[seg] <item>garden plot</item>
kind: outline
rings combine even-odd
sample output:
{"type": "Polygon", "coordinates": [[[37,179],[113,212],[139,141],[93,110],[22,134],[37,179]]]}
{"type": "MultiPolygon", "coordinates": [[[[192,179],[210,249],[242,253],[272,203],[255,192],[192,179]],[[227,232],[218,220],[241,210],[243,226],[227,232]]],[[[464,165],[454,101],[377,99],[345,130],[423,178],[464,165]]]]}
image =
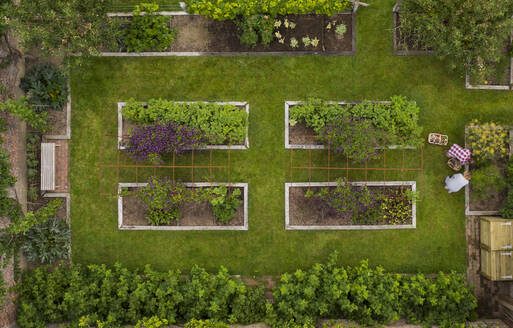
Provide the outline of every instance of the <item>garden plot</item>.
{"type": "Polygon", "coordinates": [[[394,53],[397,55],[421,55],[428,54],[432,53],[432,50],[426,50],[422,42],[414,35],[405,34],[400,27],[401,23],[400,18],[400,5],[403,0],[398,0],[393,9],[393,20],[394,26],[393,33],[394,53]]]}
{"type": "MultiPolygon", "coordinates": [[[[221,144],[216,144],[211,142],[207,145],[198,148],[204,150],[211,149],[224,150],[222,149],[245,150],[249,148],[248,124],[249,118],[249,103],[245,102],[216,102],[213,103],[221,106],[229,105],[234,106],[247,113],[247,117],[245,127],[245,135],[243,140],[230,145],[228,141],[221,144]]],[[[131,120],[124,117],[122,113],[123,108],[128,103],[122,102],[118,102],[118,149],[125,150],[127,147],[124,142],[130,134],[131,130],[137,126],[137,124],[131,120]]],[[[175,102],[179,104],[200,104],[206,102],[175,102]]],[[[148,106],[143,103],[142,103],[143,106],[148,106]]]]}
{"type": "MultiPolygon", "coordinates": [[[[465,209],[466,215],[499,215],[507,200],[507,191],[512,187],[508,185],[507,167],[513,152],[513,129],[510,127],[483,125],[477,122],[475,125],[467,126],[465,130],[465,143],[467,148],[473,151],[473,157],[477,161],[466,165],[464,169],[473,173],[470,182],[465,188],[465,209]],[[480,137],[482,135],[472,131],[480,131],[487,130],[491,131],[501,129],[504,133],[504,147],[498,144],[492,145],[490,142],[483,145],[473,145],[472,134],[480,137]],[[488,152],[485,147],[491,147],[488,149],[493,149],[493,154],[481,160],[479,157],[483,149],[488,152]],[[504,150],[501,155],[496,146],[497,145],[504,150]],[[481,125],[486,127],[480,130],[481,125]]],[[[497,138],[484,137],[488,141],[493,140],[497,138]]]]}
{"type": "MultiPolygon", "coordinates": [[[[338,211],[331,207],[334,203],[327,204],[323,201],[327,196],[323,191],[330,193],[338,190],[339,182],[319,182],[285,183],[285,229],[290,230],[368,230],[391,229],[416,229],[416,199],[407,197],[407,193],[415,194],[416,190],[416,181],[399,181],[377,182],[351,182],[348,190],[354,195],[366,187],[373,200],[358,208],[350,206],[355,200],[342,206],[344,211],[338,211]],[[394,206],[394,217],[385,218],[388,212],[387,206],[394,206]],[[384,199],[390,199],[390,203],[377,199],[378,192],[384,199]],[[382,217],[376,221],[370,217],[382,217]],[[383,210],[376,213],[376,209],[383,210]],[[367,219],[362,217],[368,214],[367,219]],[[314,196],[307,195],[312,192],[314,196]],[[319,197],[315,195],[323,195],[319,197]],[[366,212],[372,210],[373,212],[366,212]]],[[[344,190],[337,194],[344,200],[344,190]]]]}
{"type": "MultiPolygon", "coordinates": [[[[268,19],[281,23],[275,25],[273,31],[273,38],[268,45],[258,44],[251,46],[242,44],[240,38],[241,33],[236,23],[232,20],[216,20],[199,15],[188,14],[184,12],[163,12],[169,19],[169,27],[176,31],[172,45],[159,51],[127,52],[122,44],[102,53],[103,56],[176,56],[223,55],[277,55],[281,54],[292,55],[324,54],[331,55],[354,55],[356,51],[356,13],[352,9],[332,16],[309,14],[279,16],[275,19],[268,19]]],[[[133,14],[113,13],[109,14],[114,19],[129,19],[133,14]]]]}
{"type": "MultiPolygon", "coordinates": [[[[312,127],[308,126],[307,122],[301,121],[293,122],[296,124],[291,124],[291,111],[296,106],[305,104],[305,102],[299,101],[285,101],[285,149],[327,149],[326,143],[318,139],[318,135],[312,127]]],[[[360,104],[363,102],[336,102],[330,101],[324,103],[329,105],[338,104],[340,107],[340,114],[344,113],[350,107],[354,105],[360,104]]],[[[407,145],[403,146],[395,145],[388,145],[387,148],[392,149],[402,148],[409,149],[414,149],[417,147],[407,145]]],[[[372,101],[373,104],[378,104],[391,105],[391,101],[372,101]]],[[[376,145],[376,148],[382,148],[382,145],[376,145]]]]}
{"type": "Polygon", "coordinates": [[[239,207],[237,208],[233,217],[227,224],[223,224],[216,219],[209,204],[204,202],[190,203],[181,206],[178,220],[168,225],[150,225],[146,217],[148,214],[143,202],[134,195],[138,190],[149,185],[146,183],[119,183],[118,192],[118,228],[121,230],[168,230],[172,231],[187,230],[248,230],[248,183],[185,183],[188,189],[198,189],[211,188],[221,186],[227,186],[228,191],[232,193],[236,190],[240,190],[240,198],[242,201],[239,207]]]}

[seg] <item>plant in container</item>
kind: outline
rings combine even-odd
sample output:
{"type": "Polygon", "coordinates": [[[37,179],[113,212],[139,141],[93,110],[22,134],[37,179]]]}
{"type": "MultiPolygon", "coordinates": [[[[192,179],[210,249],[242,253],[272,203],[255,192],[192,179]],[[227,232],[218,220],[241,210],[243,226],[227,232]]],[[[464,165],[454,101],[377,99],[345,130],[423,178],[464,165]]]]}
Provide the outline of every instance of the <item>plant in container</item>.
{"type": "Polygon", "coordinates": [[[340,24],[335,27],[335,33],[337,37],[337,39],[343,39],[345,34],[347,30],[347,28],[345,24],[340,24]]]}

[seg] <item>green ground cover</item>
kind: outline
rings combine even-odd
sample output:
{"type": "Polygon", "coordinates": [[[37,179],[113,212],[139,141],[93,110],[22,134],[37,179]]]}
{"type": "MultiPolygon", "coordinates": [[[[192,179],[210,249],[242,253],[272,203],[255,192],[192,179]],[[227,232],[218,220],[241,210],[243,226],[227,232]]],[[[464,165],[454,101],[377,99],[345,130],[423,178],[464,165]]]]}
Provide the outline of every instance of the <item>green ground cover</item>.
{"type": "MultiPolygon", "coordinates": [[[[114,12],[114,11],[119,12],[131,12],[137,4],[142,2],[138,0],[108,0],[108,10],[114,12]]],[[[159,4],[159,10],[164,11],[172,11],[181,10],[179,4],[180,0],[155,0],[156,3],[159,4]]],[[[142,1],[145,2],[153,2],[151,1],[142,1]]]]}
{"type": "MultiPolygon", "coordinates": [[[[96,58],[87,66],[72,72],[71,81],[73,114],[72,121],[71,164],[73,262],[78,263],[111,263],[119,261],[133,268],[149,263],[160,270],[175,267],[187,269],[196,263],[212,270],[223,264],[232,272],[248,275],[276,274],[326,260],[330,251],[339,250],[343,264],[354,265],[367,257],[372,265],[381,264],[390,271],[427,273],[452,270],[463,272],[465,267],[464,192],[448,195],[444,188],[443,179],[450,173],[441,147],[424,145],[424,172],[387,173],[387,180],[416,180],[421,194],[417,209],[417,229],[400,231],[284,231],[284,182],[293,182],[308,181],[308,172],[298,170],[290,171],[290,151],[284,149],[284,101],[316,97],[332,100],[388,99],[391,95],[400,94],[416,100],[422,109],[420,116],[425,129],[423,137],[429,132],[441,132],[449,135],[450,141],[463,144],[463,126],[473,118],[505,122],[513,113],[513,93],[501,91],[484,91],[464,90],[464,78],[448,72],[445,65],[431,56],[392,56],[392,0],[370,2],[371,6],[357,11],[357,56],[251,57],[230,57],[96,58]],[[99,194],[100,182],[104,189],[114,194],[116,173],[114,169],[105,169],[98,175],[99,153],[104,134],[117,134],[117,101],[125,101],[131,97],[142,101],[157,97],[177,100],[250,101],[250,150],[231,152],[231,182],[249,182],[249,232],[192,232],[118,231],[117,226],[117,200],[99,194]]],[[[103,163],[116,161],[115,139],[110,137],[103,148],[103,163]]],[[[415,167],[421,164],[420,152],[406,151],[406,167],[415,167]]],[[[396,151],[386,153],[387,166],[401,166],[402,152],[396,151]]],[[[121,169],[119,181],[134,182],[135,170],[121,169]]],[[[299,165],[307,163],[307,151],[294,151],[294,162],[299,165]]],[[[206,181],[210,172],[198,169],[194,173],[195,181],[206,181]]],[[[312,160],[319,164],[326,162],[326,153],[315,150],[312,160]]],[[[214,163],[220,164],[226,161],[228,153],[219,151],[214,153],[214,163]]],[[[327,181],[325,172],[312,172],[312,180],[327,181]]],[[[195,161],[205,163],[209,160],[208,153],[195,154],[195,161]]],[[[214,181],[226,180],[226,171],[214,171],[214,181]]],[[[190,171],[176,170],[176,176],[190,181],[190,171]]],[[[371,172],[367,179],[383,180],[383,172],[371,172]]],[[[152,174],[153,169],[139,170],[139,180],[152,174]]],[[[363,172],[356,172],[349,175],[352,180],[364,179],[363,172]]],[[[158,169],[158,175],[171,175],[170,170],[158,169]]],[[[382,161],[374,161],[368,166],[381,167],[382,161]]],[[[190,161],[187,154],[180,161],[190,161]]],[[[122,156],[121,161],[131,162],[122,156]]],[[[339,165],[346,162],[339,158],[339,165]]]]}

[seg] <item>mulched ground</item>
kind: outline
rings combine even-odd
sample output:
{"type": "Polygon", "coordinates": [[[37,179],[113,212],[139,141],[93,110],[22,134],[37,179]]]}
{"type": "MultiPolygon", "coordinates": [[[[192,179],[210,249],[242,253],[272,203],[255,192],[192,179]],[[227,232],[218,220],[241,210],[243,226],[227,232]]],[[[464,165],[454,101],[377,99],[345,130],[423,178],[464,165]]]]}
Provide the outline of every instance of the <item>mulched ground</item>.
{"type": "MultiPolygon", "coordinates": [[[[326,212],[322,209],[321,202],[317,199],[304,197],[305,193],[309,188],[307,187],[291,187],[289,194],[289,224],[292,225],[307,226],[312,225],[329,226],[350,225],[354,225],[349,215],[343,216],[326,212]]],[[[370,191],[375,190],[382,191],[384,187],[368,187],[370,191]]],[[[321,187],[309,187],[313,192],[318,192],[323,188],[321,187]]],[[[402,187],[387,186],[386,190],[398,189],[402,187]]],[[[389,223],[385,221],[381,221],[374,225],[384,225],[389,223]]],[[[403,224],[412,224],[412,219],[411,217],[403,224]]]]}
{"type": "MultiPolygon", "coordinates": [[[[214,216],[211,207],[208,203],[202,203],[198,204],[191,204],[184,206],[181,210],[181,216],[177,223],[172,224],[169,226],[226,226],[226,225],[219,223],[214,216]]],[[[146,211],[143,203],[136,198],[136,196],[123,196],[123,224],[127,226],[149,226],[148,221],[145,219],[146,211]]],[[[234,217],[227,226],[244,226],[244,205],[242,202],[234,217]]],[[[139,188],[129,188],[129,191],[137,192],[135,191],[139,188]]],[[[241,200],[243,195],[243,188],[237,188],[241,190],[241,200]]],[[[229,190],[232,190],[236,187],[230,187],[229,190]]]]}

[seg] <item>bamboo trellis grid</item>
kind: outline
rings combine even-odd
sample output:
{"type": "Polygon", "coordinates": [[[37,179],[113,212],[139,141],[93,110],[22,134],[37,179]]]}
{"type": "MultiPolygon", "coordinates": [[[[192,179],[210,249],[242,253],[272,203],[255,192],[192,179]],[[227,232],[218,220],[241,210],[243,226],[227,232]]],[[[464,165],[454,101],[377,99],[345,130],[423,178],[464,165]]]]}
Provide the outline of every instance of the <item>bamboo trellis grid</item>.
{"type": "MultiPolygon", "coordinates": [[[[114,169],[116,173],[115,182],[116,187],[120,181],[120,169],[125,168],[133,169],[133,174],[136,180],[131,182],[139,183],[140,169],[146,169],[151,168],[153,171],[153,176],[157,176],[157,169],[168,169],[170,174],[169,178],[174,182],[176,178],[176,169],[190,169],[190,181],[187,182],[195,183],[194,169],[209,169],[209,182],[213,183],[213,176],[214,170],[221,170],[225,169],[227,173],[227,182],[229,186],[231,182],[230,166],[231,154],[231,149],[229,145],[223,152],[227,157],[224,165],[213,165],[213,148],[198,150],[190,149],[191,159],[190,164],[184,165],[180,165],[176,164],[176,158],[181,155],[172,154],[171,163],[154,164],[133,162],[127,164],[128,156],[122,153],[125,151],[118,147],[118,135],[107,134],[103,136],[99,151],[98,171],[99,185],[99,191],[102,196],[117,196],[117,188],[114,194],[109,192],[103,185],[103,174],[106,169],[114,169]],[[106,147],[111,147],[116,144],[116,158],[113,163],[105,162],[103,157],[106,147]],[[209,156],[209,160],[208,165],[199,165],[195,163],[195,155],[199,152],[208,152],[209,156]]],[[[124,140],[129,136],[123,136],[122,139],[124,140]]],[[[207,145],[214,145],[211,142],[207,145]]]]}

